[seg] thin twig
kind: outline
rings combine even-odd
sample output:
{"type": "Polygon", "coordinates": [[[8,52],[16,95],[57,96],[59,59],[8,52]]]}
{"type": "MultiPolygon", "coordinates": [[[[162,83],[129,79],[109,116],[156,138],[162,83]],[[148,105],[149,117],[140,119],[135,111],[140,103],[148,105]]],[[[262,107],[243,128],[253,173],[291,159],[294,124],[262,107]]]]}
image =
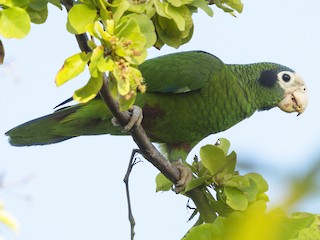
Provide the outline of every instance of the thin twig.
{"type": "Polygon", "coordinates": [[[128,208],[128,218],[130,223],[131,233],[131,240],[133,240],[135,235],[134,229],[135,225],[135,220],[133,216],[131,204],[130,194],[129,187],[129,177],[131,173],[133,167],[137,162],[135,157],[137,153],[141,153],[139,149],[133,149],[132,152],[127,170],[127,171],[123,180],[125,184],[126,189],[126,193],[128,208]]]}

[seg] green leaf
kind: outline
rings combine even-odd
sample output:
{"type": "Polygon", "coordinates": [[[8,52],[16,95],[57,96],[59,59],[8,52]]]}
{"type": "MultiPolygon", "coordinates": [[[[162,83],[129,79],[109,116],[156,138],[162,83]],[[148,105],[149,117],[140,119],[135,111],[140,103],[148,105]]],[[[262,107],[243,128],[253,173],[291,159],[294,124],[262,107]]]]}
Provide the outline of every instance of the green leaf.
{"type": "Polygon", "coordinates": [[[79,102],[84,103],[85,103],[91,100],[95,97],[102,87],[103,83],[102,79],[102,75],[100,74],[99,76],[95,78],[93,77],[90,78],[87,84],[83,87],[75,91],[74,96],[73,94],[73,99],[79,102]]]}
{"type": "Polygon", "coordinates": [[[156,192],[163,191],[167,191],[171,190],[171,189],[173,185],[173,183],[161,173],[159,173],[156,177],[156,192]]]}
{"type": "Polygon", "coordinates": [[[205,13],[211,17],[212,17],[214,13],[213,14],[213,10],[209,7],[207,2],[204,0],[196,0],[192,2],[191,5],[192,5],[203,10],[205,13]]]}
{"type": "Polygon", "coordinates": [[[230,174],[234,173],[236,165],[236,159],[237,157],[235,152],[233,151],[228,155],[226,157],[226,166],[224,172],[225,170],[225,174],[230,174]]]}
{"type": "Polygon", "coordinates": [[[149,18],[150,18],[154,15],[155,11],[154,7],[153,6],[153,1],[135,1],[129,0],[131,1],[128,1],[130,5],[128,9],[127,10],[128,12],[139,13],[143,13],[149,18]]]}
{"type": "Polygon", "coordinates": [[[198,173],[196,174],[200,177],[201,176],[208,175],[208,170],[204,167],[202,162],[197,160],[198,162],[193,161],[191,167],[191,168],[194,173],[198,173]]]}
{"type": "Polygon", "coordinates": [[[144,36],[140,33],[136,33],[132,32],[130,36],[131,39],[134,39],[134,41],[130,41],[130,38],[127,42],[126,40],[120,42],[117,46],[115,51],[118,56],[122,56],[126,61],[133,65],[138,65],[145,61],[145,60],[147,56],[147,52],[145,48],[144,47],[146,43],[146,40],[144,36]],[[128,41],[129,42],[129,46],[127,46],[128,41]]]}
{"type": "Polygon", "coordinates": [[[187,192],[202,185],[206,183],[206,181],[210,179],[212,177],[208,175],[205,175],[207,176],[203,176],[198,178],[193,178],[186,186],[184,192],[187,192]]]}
{"type": "Polygon", "coordinates": [[[117,81],[114,75],[112,70],[112,72],[110,71],[108,76],[109,78],[109,80],[108,89],[114,99],[115,98],[117,101],[119,97],[119,94],[117,88],[117,81]]]}
{"type": "Polygon", "coordinates": [[[219,138],[216,144],[215,145],[224,151],[224,154],[227,155],[230,148],[230,142],[225,138],[219,138]]]}
{"type": "Polygon", "coordinates": [[[213,175],[222,170],[226,163],[226,158],[224,154],[223,150],[222,150],[216,146],[212,145],[206,145],[200,148],[200,157],[203,164],[205,168],[207,168],[209,172],[213,175]]]}
{"type": "Polygon", "coordinates": [[[61,5],[60,0],[48,0],[48,2],[49,2],[56,6],[61,10],[62,10],[62,6],[61,5]]]}
{"type": "Polygon", "coordinates": [[[48,1],[46,0],[30,0],[29,7],[30,8],[31,8],[36,11],[41,11],[46,8],[47,8],[47,5],[48,1]]]}
{"type": "Polygon", "coordinates": [[[141,72],[137,69],[133,67],[128,66],[128,63],[124,62],[116,62],[113,69],[112,74],[109,74],[111,80],[109,84],[109,88],[112,95],[119,103],[120,110],[123,111],[128,110],[133,104],[135,100],[137,89],[138,88],[143,90],[142,81],[142,76],[141,72]]]}
{"type": "Polygon", "coordinates": [[[11,8],[14,7],[25,8],[29,4],[29,0],[2,0],[1,2],[0,0],[0,4],[11,8]]]}
{"type": "Polygon", "coordinates": [[[251,179],[249,179],[249,184],[250,182],[249,186],[245,186],[237,188],[239,189],[245,193],[247,198],[249,202],[252,202],[257,200],[258,190],[257,184],[251,179]]]}
{"type": "Polygon", "coordinates": [[[130,84],[129,80],[127,76],[124,76],[123,68],[120,68],[122,67],[118,65],[120,64],[115,64],[114,68],[112,72],[113,75],[115,80],[116,80],[117,86],[117,92],[121,95],[123,96],[129,93],[130,89],[130,84]]]}
{"type": "Polygon", "coordinates": [[[226,197],[226,202],[228,206],[235,210],[244,211],[248,206],[248,200],[244,193],[240,190],[236,188],[230,187],[225,187],[224,189],[224,193],[226,197]]]}
{"type": "Polygon", "coordinates": [[[220,0],[214,0],[214,2],[218,8],[222,9],[223,11],[229,13],[234,16],[235,16],[233,13],[233,9],[229,8],[227,5],[223,4],[222,4],[220,0]]]}
{"type": "Polygon", "coordinates": [[[120,40],[117,44],[115,49],[115,53],[119,56],[125,58],[130,64],[137,65],[141,64],[145,59],[147,55],[147,52],[145,48],[146,42],[146,38],[141,32],[140,28],[136,19],[134,18],[122,18],[119,23],[115,28],[114,33],[120,40]]]}
{"type": "MultiPolygon", "coordinates": [[[[128,76],[131,86],[135,89],[140,86],[143,85],[143,79],[142,74],[140,70],[134,67],[129,67],[129,71],[128,76]]],[[[140,90],[141,92],[141,89],[140,90]]]]}
{"type": "Polygon", "coordinates": [[[224,234],[222,239],[239,240],[289,240],[289,239],[281,237],[281,233],[286,229],[286,225],[287,219],[283,212],[278,209],[273,210],[266,214],[266,205],[264,201],[259,201],[251,204],[249,206],[243,213],[239,212],[233,212],[225,218],[220,220],[224,224],[222,225],[224,234]]]}
{"type": "Polygon", "coordinates": [[[186,20],[186,25],[189,26],[185,28],[187,29],[182,33],[181,45],[182,45],[189,42],[191,39],[193,35],[194,26],[193,25],[192,18],[186,20]],[[189,27],[190,25],[190,29],[189,27]]]}
{"type": "Polygon", "coordinates": [[[56,77],[55,81],[57,86],[60,86],[71,79],[83,72],[86,65],[90,58],[91,54],[92,53],[87,53],[81,52],[70,57],[65,60],[64,64],[57,74],[56,77]]]}
{"type": "Polygon", "coordinates": [[[256,173],[249,173],[244,176],[251,178],[249,179],[251,179],[257,184],[258,192],[259,193],[264,193],[268,191],[268,184],[267,182],[260,174],[256,173]]]}
{"type": "Polygon", "coordinates": [[[108,25],[109,25],[107,21],[109,21],[114,18],[112,18],[112,13],[106,9],[102,9],[104,8],[100,9],[99,13],[102,21],[103,23],[107,23],[107,27],[108,29],[108,25]]]}
{"type": "Polygon", "coordinates": [[[91,36],[96,38],[103,42],[102,39],[107,41],[109,37],[109,35],[104,30],[100,22],[96,21],[95,22],[87,25],[86,30],[91,36]],[[105,39],[103,35],[104,35],[107,34],[107,38],[105,39]]]}
{"type": "Polygon", "coordinates": [[[15,7],[11,7],[13,8],[8,8],[1,11],[0,10],[1,15],[0,20],[0,34],[7,38],[22,38],[26,36],[29,33],[30,29],[30,20],[29,16],[25,10],[21,8],[15,7]]]}
{"type": "Polygon", "coordinates": [[[229,0],[225,2],[227,3],[225,4],[227,4],[232,8],[238,12],[241,13],[243,9],[243,5],[241,1],[242,0],[229,0]]]}
{"type": "Polygon", "coordinates": [[[133,13],[125,16],[127,18],[132,18],[136,19],[138,24],[140,28],[141,33],[145,36],[146,40],[145,48],[148,48],[154,45],[156,41],[157,37],[155,31],[154,25],[153,23],[146,15],[142,14],[137,14],[133,13]]]}
{"type": "Polygon", "coordinates": [[[68,14],[68,18],[67,27],[69,32],[75,34],[81,34],[85,32],[86,32],[86,27],[90,24],[94,23],[95,20],[97,16],[97,10],[91,8],[84,4],[75,4],[70,10],[68,14]]]}
{"type": "Polygon", "coordinates": [[[31,8],[28,8],[27,11],[29,15],[32,22],[37,24],[41,24],[45,22],[47,18],[48,14],[48,10],[45,6],[45,8],[41,10],[35,10],[31,8]]]}
{"type": "Polygon", "coordinates": [[[184,31],[180,31],[177,26],[175,22],[171,19],[159,16],[156,16],[154,21],[156,29],[156,31],[158,35],[157,43],[155,44],[159,49],[163,44],[164,43],[170,46],[177,48],[190,40],[193,32],[193,24],[191,15],[190,10],[186,11],[184,15],[185,19],[185,29],[184,31]]]}
{"type": "Polygon", "coordinates": [[[119,100],[118,98],[119,103],[119,107],[120,111],[125,111],[129,109],[134,104],[135,100],[136,92],[132,92],[135,94],[130,94],[132,95],[128,98],[127,96],[120,96],[119,100]]]}
{"type": "Polygon", "coordinates": [[[242,5],[241,0],[223,0],[225,1],[217,0],[213,0],[213,1],[216,5],[216,6],[220,8],[224,11],[229,13],[234,16],[235,16],[234,11],[235,10],[241,13],[243,9],[243,3],[242,5]]]}
{"type": "Polygon", "coordinates": [[[79,0],[78,4],[79,3],[82,3],[86,5],[91,8],[96,8],[97,5],[98,7],[99,0],[79,0]]]}
{"type": "Polygon", "coordinates": [[[187,234],[181,239],[184,240],[221,240],[221,235],[222,235],[221,231],[222,229],[217,227],[215,224],[207,223],[206,223],[191,228],[187,234]]]}
{"type": "Polygon", "coordinates": [[[187,7],[183,6],[178,8],[168,4],[165,9],[167,15],[169,15],[173,20],[176,24],[178,28],[180,31],[184,31],[185,29],[185,21],[184,14],[185,16],[185,11],[189,11],[187,7]]]}
{"type": "Polygon", "coordinates": [[[97,46],[93,39],[89,40],[88,39],[87,43],[90,49],[95,49],[97,46]]]}
{"type": "Polygon", "coordinates": [[[238,189],[242,190],[242,188],[245,188],[250,186],[250,182],[248,177],[239,175],[235,175],[237,176],[232,176],[231,178],[224,181],[223,184],[225,186],[238,188],[238,189]]]}
{"type": "MultiPolygon", "coordinates": [[[[154,47],[159,50],[163,47],[165,43],[163,42],[160,36],[157,38],[156,44],[155,42],[154,47]]],[[[157,26],[156,24],[155,26],[157,26]]],[[[181,42],[180,40],[179,42],[181,42]]]]}
{"type": "Polygon", "coordinates": [[[115,0],[112,2],[112,6],[116,6],[112,8],[113,16],[113,18],[115,21],[117,23],[123,15],[126,10],[130,7],[130,5],[127,0],[115,0]]]}
{"type": "Polygon", "coordinates": [[[183,5],[189,4],[193,2],[193,0],[168,0],[168,1],[172,6],[177,7],[181,7],[183,5]]]}
{"type": "Polygon", "coordinates": [[[137,20],[133,18],[122,18],[121,20],[116,26],[114,30],[115,35],[119,37],[120,38],[130,39],[131,33],[137,33],[141,32],[137,20]]]}
{"type": "Polygon", "coordinates": [[[112,71],[114,68],[114,62],[110,56],[105,57],[107,58],[100,58],[100,59],[97,63],[97,67],[100,72],[112,71]]]}
{"type": "Polygon", "coordinates": [[[89,69],[91,76],[95,78],[96,76],[97,78],[100,73],[100,72],[97,66],[98,62],[102,59],[103,59],[104,55],[104,47],[101,45],[97,47],[92,51],[92,54],[90,60],[89,69]]]}
{"type": "Polygon", "coordinates": [[[320,219],[319,215],[312,214],[303,212],[296,212],[298,213],[293,213],[288,222],[286,225],[285,231],[283,231],[282,239],[307,240],[316,240],[320,239],[320,233],[319,229],[320,219]]]}
{"type": "Polygon", "coordinates": [[[165,10],[168,4],[169,6],[169,3],[165,2],[164,3],[160,1],[154,1],[154,6],[158,15],[165,18],[171,19],[171,17],[167,14],[165,10]]]}

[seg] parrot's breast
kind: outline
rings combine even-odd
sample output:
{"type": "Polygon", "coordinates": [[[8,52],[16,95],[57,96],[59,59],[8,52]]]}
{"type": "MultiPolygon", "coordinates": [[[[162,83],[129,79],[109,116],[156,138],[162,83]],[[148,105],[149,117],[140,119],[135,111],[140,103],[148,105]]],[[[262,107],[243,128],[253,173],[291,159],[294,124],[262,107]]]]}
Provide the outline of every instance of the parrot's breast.
{"type": "Polygon", "coordinates": [[[144,118],[142,124],[148,135],[154,142],[169,143],[189,143],[198,142],[209,135],[215,133],[223,131],[231,127],[246,118],[250,116],[253,112],[250,108],[247,100],[242,90],[237,87],[230,87],[229,84],[224,84],[224,86],[211,84],[200,90],[186,93],[176,94],[168,94],[160,93],[144,94],[145,102],[143,108],[143,112],[144,118]]]}

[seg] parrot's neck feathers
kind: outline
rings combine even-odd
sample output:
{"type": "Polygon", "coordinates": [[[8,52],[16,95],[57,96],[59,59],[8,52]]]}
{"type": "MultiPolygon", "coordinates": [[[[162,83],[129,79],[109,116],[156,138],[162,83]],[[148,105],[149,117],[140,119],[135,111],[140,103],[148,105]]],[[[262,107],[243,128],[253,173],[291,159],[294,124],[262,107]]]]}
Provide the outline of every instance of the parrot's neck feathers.
{"type": "Polygon", "coordinates": [[[230,70],[235,76],[237,80],[242,87],[249,103],[253,109],[261,111],[264,110],[268,110],[276,106],[282,100],[283,94],[280,87],[276,84],[277,80],[275,71],[276,72],[279,67],[279,64],[269,63],[253,63],[255,64],[239,65],[228,65],[230,70]]]}

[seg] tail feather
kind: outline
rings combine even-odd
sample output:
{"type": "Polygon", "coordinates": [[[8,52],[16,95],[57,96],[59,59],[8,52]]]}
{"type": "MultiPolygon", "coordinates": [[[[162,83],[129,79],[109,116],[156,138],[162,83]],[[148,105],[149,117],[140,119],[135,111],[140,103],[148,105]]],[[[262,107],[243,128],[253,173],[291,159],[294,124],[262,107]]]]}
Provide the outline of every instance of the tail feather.
{"type": "Polygon", "coordinates": [[[76,112],[78,108],[77,106],[73,107],[70,107],[59,110],[51,114],[29,121],[18,126],[12,129],[5,133],[5,135],[9,136],[9,141],[11,145],[16,146],[21,146],[44,145],[48,144],[57,143],[69,139],[76,136],[65,136],[57,134],[53,131],[53,127],[60,121],[64,119],[71,114],[76,112]]]}
{"type": "Polygon", "coordinates": [[[111,122],[112,115],[104,103],[100,98],[92,100],[85,104],[80,104],[62,108],[51,114],[29,121],[14,128],[5,133],[9,138],[10,144],[16,146],[22,146],[43,145],[61,142],[71,138],[83,135],[97,135],[102,134],[121,135],[125,135],[129,134],[121,131],[121,128],[113,126],[111,122]]]}

